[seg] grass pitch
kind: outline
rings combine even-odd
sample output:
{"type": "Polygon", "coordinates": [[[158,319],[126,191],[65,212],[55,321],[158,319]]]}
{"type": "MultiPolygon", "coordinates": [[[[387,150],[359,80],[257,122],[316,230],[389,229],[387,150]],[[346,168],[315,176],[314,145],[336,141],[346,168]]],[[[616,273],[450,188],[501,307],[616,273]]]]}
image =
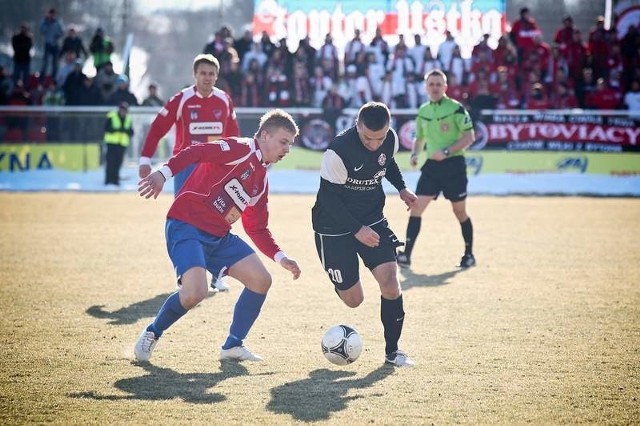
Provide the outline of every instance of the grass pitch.
{"type": "MultiPolygon", "coordinates": [[[[221,364],[216,359],[242,285],[233,281],[230,293],[212,296],[164,333],[150,364],[133,363],[132,345],[176,283],[164,245],[163,224],[172,197],[164,193],[158,200],[142,200],[134,194],[0,193],[0,424],[48,423],[71,424],[452,424],[560,424],[564,423],[633,424],[640,423],[640,251],[640,200],[604,198],[471,197],[467,205],[474,224],[477,267],[462,272],[453,267],[462,253],[461,233],[447,202],[439,200],[427,209],[410,271],[399,271],[404,293],[406,317],[401,346],[419,363],[415,369],[395,369],[382,366],[384,344],[379,316],[379,291],[368,271],[361,271],[366,293],[364,305],[354,310],[346,307],[336,298],[316,256],[309,220],[313,196],[271,196],[271,229],[278,242],[301,266],[303,273],[298,282],[273,262],[266,261],[275,282],[246,345],[266,358],[265,363],[221,364]],[[366,348],[357,363],[345,367],[332,366],[321,355],[319,340],[326,328],[337,323],[352,324],[363,336],[366,348]]],[[[393,230],[403,238],[408,215],[397,196],[388,196],[386,212],[393,230]]]]}

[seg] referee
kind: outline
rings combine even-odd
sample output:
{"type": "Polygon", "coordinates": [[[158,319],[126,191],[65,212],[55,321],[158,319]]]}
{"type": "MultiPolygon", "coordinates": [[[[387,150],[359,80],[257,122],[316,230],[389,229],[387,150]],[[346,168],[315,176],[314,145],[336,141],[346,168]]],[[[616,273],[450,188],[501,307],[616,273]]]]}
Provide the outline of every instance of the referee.
{"type": "Polygon", "coordinates": [[[359,256],[378,282],[381,294],[381,320],[383,325],[385,344],[385,364],[401,367],[412,367],[415,363],[398,346],[404,322],[403,298],[397,276],[396,249],[401,244],[390,228],[382,212],[386,201],[381,179],[386,178],[399,192],[400,197],[410,208],[416,200],[415,194],[407,188],[394,157],[399,147],[398,135],[390,126],[390,111],[384,103],[368,102],[360,108],[355,125],[337,136],[324,154],[322,161],[320,186],[312,213],[312,220],[317,251],[323,266],[340,298],[348,307],[355,308],[363,302],[364,294],[359,275],[359,256]]]}
{"type": "Polygon", "coordinates": [[[440,192],[450,201],[455,215],[460,224],[465,250],[458,267],[467,268],[476,264],[472,249],[473,239],[473,229],[471,220],[466,211],[467,183],[466,164],[463,151],[474,142],[473,124],[468,112],[459,102],[446,96],[447,84],[446,74],[436,68],[425,75],[426,90],[430,100],[419,108],[416,123],[416,138],[410,161],[413,167],[417,166],[419,153],[425,148],[427,160],[422,167],[416,190],[417,200],[410,208],[410,216],[406,233],[406,246],[404,252],[399,252],[397,260],[399,265],[407,267],[411,265],[411,256],[421,225],[421,215],[431,201],[436,199],[440,192]]]}

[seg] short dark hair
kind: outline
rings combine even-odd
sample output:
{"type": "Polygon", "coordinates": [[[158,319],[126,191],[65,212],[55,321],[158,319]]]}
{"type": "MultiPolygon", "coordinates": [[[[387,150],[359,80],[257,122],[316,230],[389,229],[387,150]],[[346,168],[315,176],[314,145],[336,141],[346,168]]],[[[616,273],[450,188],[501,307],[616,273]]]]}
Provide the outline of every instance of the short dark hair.
{"type": "Polygon", "coordinates": [[[290,132],[296,137],[299,133],[299,129],[295,121],[291,115],[282,109],[274,109],[264,113],[260,119],[259,127],[255,134],[256,138],[264,130],[270,131],[276,128],[283,128],[290,132]]]}
{"type": "Polygon", "coordinates": [[[439,69],[432,69],[432,70],[426,73],[424,77],[424,81],[426,82],[429,77],[434,76],[438,76],[442,77],[446,85],[447,81],[447,77],[444,71],[443,71],[439,69]]]}
{"type": "Polygon", "coordinates": [[[216,58],[211,54],[198,54],[194,59],[193,64],[193,68],[194,74],[197,70],[198,66],[202,63],[206,63],[215,66],[218,71],[220,70],[220,65],[218,59],[216,58]]]}
{"type": "Polygon", "coordinates": [[[391,117],[389,109],[387,105],[381,102],[375,102],[371,101],[364,104],[360,109],[357,116],[357,122],[362,124],[368,129],[375,131],[381,130],[390,123],[390,119],[391,117]]]}

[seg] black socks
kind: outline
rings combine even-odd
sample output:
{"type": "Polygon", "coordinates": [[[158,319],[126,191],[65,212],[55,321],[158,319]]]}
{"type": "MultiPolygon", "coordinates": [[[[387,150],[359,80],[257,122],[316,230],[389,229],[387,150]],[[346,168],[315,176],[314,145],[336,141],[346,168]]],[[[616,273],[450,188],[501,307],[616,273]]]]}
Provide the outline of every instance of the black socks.
{"type": "Polygon", "coordinates": [[[381,297],[381,320],[384,328],[385,348],[385,353],[389,354],[398,350],[398,343],[402,331],[404,318],[403,301],[402,294],[398,299],[391,300],[381,297]]]}

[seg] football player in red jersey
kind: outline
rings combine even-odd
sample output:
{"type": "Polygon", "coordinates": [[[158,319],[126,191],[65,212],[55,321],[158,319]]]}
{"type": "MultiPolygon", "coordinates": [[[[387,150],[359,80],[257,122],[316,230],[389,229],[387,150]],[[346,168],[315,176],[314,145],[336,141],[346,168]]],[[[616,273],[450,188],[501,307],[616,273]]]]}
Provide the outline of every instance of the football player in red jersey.
{"type": "MultiPolygon", "coordinates": [[[[151,159],[161,138],[165,136],[172,126],[176,124],[176,139],[173,154],[195,144],[213,141],[222,137],[239,136],[239,128],[231,98],[226,92],[214,86],[218,78],[220,66],[218,61],[212,54],[201,54],[196,56],[193,62],[195,85],[184,89],[175,95],[165,104],[152,123],[144,144],[139,162],[139,176],[144,179],[151,171],[151,159]]],[[[195,166],[188,167],[174,177],[174,194],[177,195],[195,166]]],[[[214,276],[211,282],[211,287],[219,291],[226,291],[230,288],[224,281],[214,276]]]]}
{"type": "Polygon", "coordinates": [[[195,169],[174,201],[168,212],[165,230],[169,255],[182,286],[165,301],[154,321],[142,331],[135,348],[136,360],[147,361],[162,333],[207,296],[206,269],[216,276],[226,273],[240,281],[245,287],[236,304],[228,338],[221,348],[220,360],[258,361],[262,359],[243,346],[243,341],[257,318],[272,281],[271,276],[253,249],[239,237],[230,232],[232,224],[241,218],[244,229],[260,251],[292,273],[294,280],[300,276],[300,269],[297,263],[286,255],[275,242],[268,228],[268,183],[266,175],[268,165],[277,162],[287,155],[299,130],[294,120],[288,113],[276,109],[264,114],[254,138],[223,138],[211,143],[195,144],[180,151],[158,170],[139,181],[140,196],[157,198],[168,178],[195,164],[195,169]]]}
{"type": "MultiPolygon", "coordinates": [[[[159,112],[151,125],[143,146],[139,163],[139,175],[142,179],[151,173],[151,159],[157,148],[160,139],[164,137],[174,124],[176,125],[176,138],[173,155],[194,144],[214,141],[224,137],[239,136],[239,128],[231,98],[227,93],[214,86],[218,77],[220,68],[218,60],[211,54],[200,54],[193,60],[193,68],[195,84],[182,90],[171,98],[159,112]]],[[[193,166],[184,170],[174,178],[174,193],[178,194],[185,181],[192,172],[193,166]]]]}

